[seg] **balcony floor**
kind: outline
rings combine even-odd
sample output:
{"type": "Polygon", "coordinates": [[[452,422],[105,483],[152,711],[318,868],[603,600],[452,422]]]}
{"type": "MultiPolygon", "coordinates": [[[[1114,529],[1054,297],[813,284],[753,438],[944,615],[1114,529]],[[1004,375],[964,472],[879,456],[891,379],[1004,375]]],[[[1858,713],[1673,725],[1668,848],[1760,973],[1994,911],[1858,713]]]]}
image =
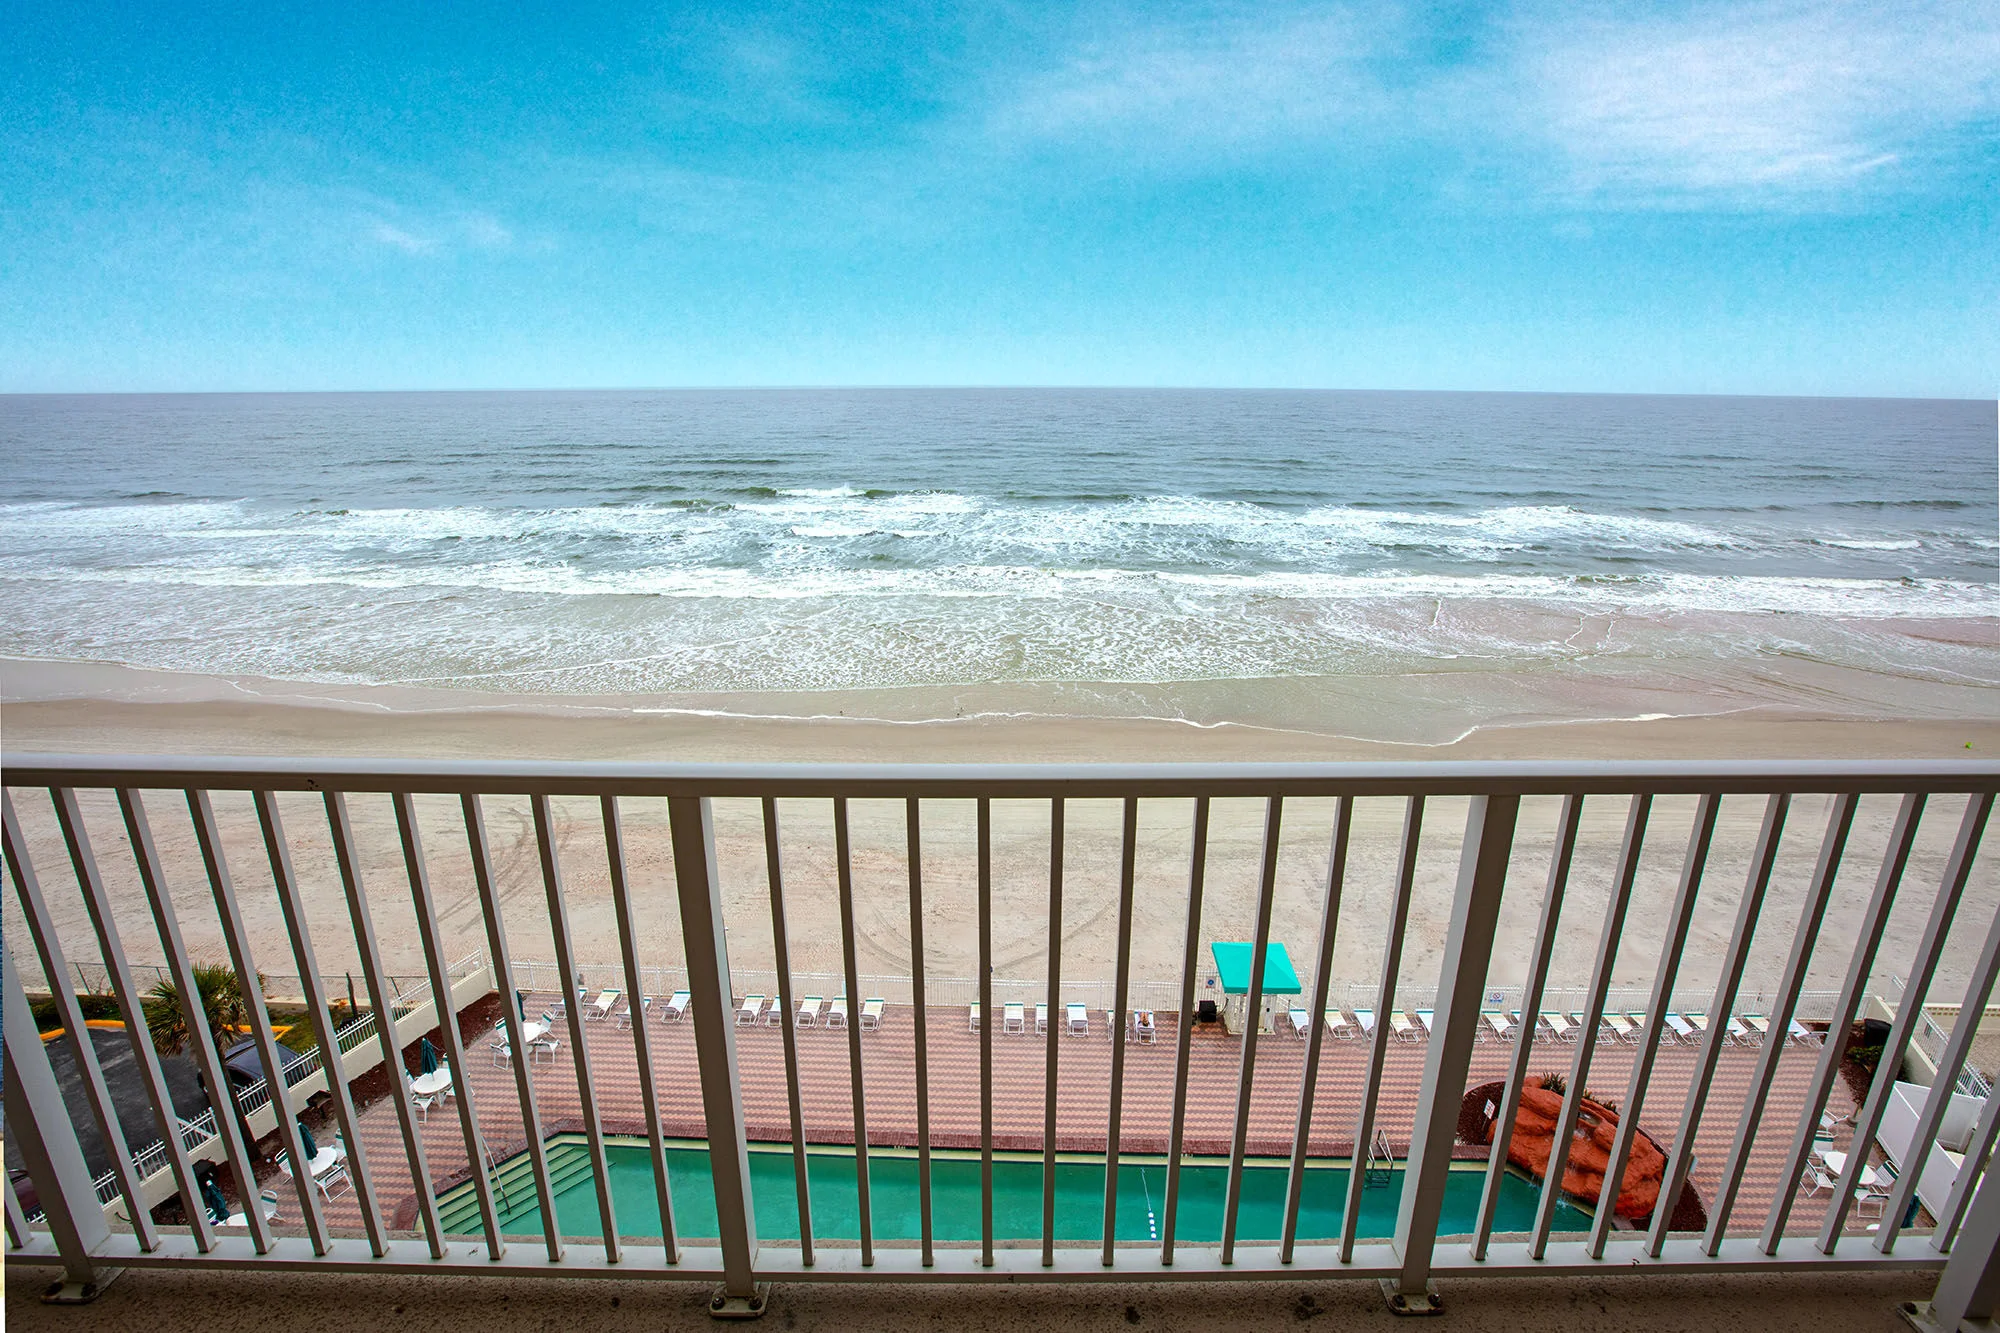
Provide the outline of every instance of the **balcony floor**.
{"type": "MultiPolygon", "coordinates": [[[[125,1333],[323,1333],[327,1329],[412,1328],[431,1333],[490,1333],[497,1329],[600,1330],[728,1328],[705,1314],[709,1287],[682,1283],[626,1283],[385,1276],[363,1281],[336,1275],[129,1272],[92,1306],[49,1308],[35,1299],[44,1270],[15,1267],[8,1271],[6,1325],[17,1333],[125,1333]]],[[[1157,1330],[1396,1328],[1373,1282],[992,1288],[789,1285],[777,1288],[764,1320],[742,1327],[787,1330],[945,1329],[965,1333],[994,1329],[1157,1330]]],[[[1927,1299],[1935,1280],[1929,1274],[1645,1277],[1452,1281],[1443,1285],[1446,1313],[1413,1328],[1572,1333],[1631,1333],[1638,1329],[1778,1333],[1908,1333],[1893,1310],[1899,1301],[1927,1299]]]]}

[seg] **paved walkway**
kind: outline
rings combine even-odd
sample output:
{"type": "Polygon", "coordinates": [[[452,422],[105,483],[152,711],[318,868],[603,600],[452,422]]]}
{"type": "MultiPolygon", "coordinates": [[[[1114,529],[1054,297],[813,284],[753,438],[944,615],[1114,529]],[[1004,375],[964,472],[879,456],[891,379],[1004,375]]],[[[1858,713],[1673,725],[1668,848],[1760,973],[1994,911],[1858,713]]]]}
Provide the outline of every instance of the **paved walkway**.
{"type": "MultiPolygon", "coordinates": [[[[936,1147],[979,1146],[979,1039],[964,1008],[933,1008],[928,1013],[932,1140],[936,1147]]],[[[872,1146],[916,1144],[913,1013],[892,1006],[881,1028],[861,1034],[868,1131],[872,1146]]],[[[1059,1038],[1058,1150],[1102,1151],[1105,1146],[1112,1051],[1102,1014],[1094,1011],[1092,1034],[1059,1038]]],[[[1817,1056],[1817,1048],[1795,1047],[1785,1051],[1730,1232],[1757,1231],[1781,1185],[1781,1167],[1817,1056]]],[[[1186,1144],[1192,1154],[1228,1154],[1241,1060],[1241,1040],[1211,1025],[1196,1029],[1191,1045],[1186,1144]]],[[[1041,1149],[1046,1037],[993,1032],[996,1148],[1041,1149]]],[[[1175,1049],[1173,1017],[1163,1014],[1157,1043],[1127,1045],[1121,1145],[1125,1153],[1164,1153],[1171,1119],[1175,1049]]],[[[1267,1033],[1257,1042],[1248,1145],[1251,1155],[1284,1156],[1290,1152],[1307,1043],[1267,1033]]],[[[809,1142],[852,1142],[848,1041],[841,1030],[799,1031],[799,1077],[809,1142]]],[[[1364,1091],[1369,1046],[1361,1040],[1328,1040],[1320,1066],[1310,1144],[1314,1156],[1347,1156],[1364,1091]]],[[[782,1032],[773,1025],[735,1028],[747,1132],[754,1141],[790,1140],[782,1032]]],[[[609,1019],[585,1022],[594,1096],[607,1133],[645,1134],[632,1031],[609,1019]]],[[[662,1023],[655,1017],[649,1038],[660,1089],[661,1124],[670,1137],[705,1138],[692,1023],[662,1023]]],[[[1722,1054],[1697,1142],[1696,1189],[1711,1200],[1753,1079],[1758,1051],[1731,1045],[1722,1054]]],[[[502,1159],[526,1146],[512,1070],[495,1062],[485,1037],[470,1042],[460,1077],[490,1151],[502,1159]]],[[[413,1216],[415,1195],[393,1106],[386,1097],[363,1112],[361,1138],[386,1218],[413,1216]]],[[[1416,1113],[1426,1045],[1390,1041],[1376,1121],[1400,1156],[1406,1150],[1416,1113]]],[[[1641,1114],[1642,1125],[1664,1142],[1675,1137],[1699,1050],[1680,1045],[1661,1050],[1641,1114]]],[[[581,1127],[580,1100],[567,1024],[556,1056],[530,1066],[545,1133],[581,1127]]],[[[439,1190],[467,1177],[467,1153],[455,1106],[441,1102],[421,1126],[430,1171],[439,1190]]],[[[1585,1085],[1622,1106],[1635,1051],[1629,1046],[1599,1045],[1585,1085]]],[[[1469,1085],[1504,1077],[1514,1046],[1490,1039],[1475,1046],[1469,1085]]],[[[1540,1043],[1530,1072],[1572,1073],[1574,1046],[1540,1043]]],[[[333,1201],[328,1215],[342,1234],[361,1234],[359,1206],[351,1193],[333,1201]]],[[[1788,1232],[1817,1228],[1825,1198],[1799,1197],[1788,1232]]],[[[1853,1109],[1845,1084],[1836,1083],[1831,1111],[1838,1116],[1853,1109]]],[[[297,1199],[283,1194],[281,1218],[297,1218],[297,1199]]],[[[527,1005],[532,1016],[552,1001],[537,995],[527,1005]]]]}

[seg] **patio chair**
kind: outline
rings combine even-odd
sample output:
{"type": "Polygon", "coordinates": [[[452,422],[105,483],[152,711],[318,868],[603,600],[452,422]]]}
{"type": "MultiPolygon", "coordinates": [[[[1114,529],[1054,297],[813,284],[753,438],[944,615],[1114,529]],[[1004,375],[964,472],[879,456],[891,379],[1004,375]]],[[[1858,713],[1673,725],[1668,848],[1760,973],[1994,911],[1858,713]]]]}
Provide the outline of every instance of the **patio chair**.
{"type": "Polygon", "coordinates": [[[1822,1194],[1831,1195],[1836,1187],[1837,1182],[1825,1172],[1809,1165],[1801,1174],[1799,1185],[1800,1193],[1807,1197],[1816,1197],[1822,1194]]]}
{"type": "MultiPolygon", "coordinates": [[[[279,1206],[279,1195],[273,1190],[264,1190],[259,1193],[258,1204],[261,1215],[267,1221],[277,1219],[279,1206]]],[[[233,1213],[223,1222],[217,1225],[227,1227],[248,1227],[247,1211],[238,1211],[233,1213]]]]}
{"type": "Polygon", "coordinates": [[[510,1040],[504,1035],[495,1038],[490,1044],[492,1062],[495,1067],[504,1067],[512,1061],[512,1049],[510,1040]]]}
{"type": "Polygon", "coordinates": [[[1619,1014],[1607,1013],[1603,1017],[1603,1022],[1613,1040],[1622,1043],[1630,1043],[1634,1037],[1635,1029],[1627,1017],[1619,1014]]]}
{"type": "Polygon", "coordinates": [[[1309,1012],[1302,1008],[1293,1007],[1287,1010],[1287,1018],[1291,1027],[1292,1034],[1300,1040],[1305,1040],[1310,1036],[1311,1025],[1309,1012]]]}
{"type": "Polygon", "coordinates": [[[1503,1041],[1514,1040],[1516,1025],[1506,1014],[1498,1010],[1487,1010],[1482,1012],[1482,1020],[1494,1036],[1503,1041]]]}
{"type": "Polygon", "coordinates": [[[1698,1043],[1699,1033],[1681,1014],[1669,1012],[1665,1017],[1666,1028],[1670,1030],[1676,1040],[1684,1044],[1693,1045],[1698,1043]]]}
{"type": "Polygon", "coordinates": [[[1404,1011],[1399,1009],[1390,1011],[1389,1020],[1392,1031],[1398,1041],[1417,1041],[1422,1039],[1422,1034],[1417,1031],[1404,1011]]]}
{"type": "Polygon", "coordinates": [[[1323,1018],[1330,1035],[1337,1039],[1344,1040],[1351,1039],[1355,1032],[1340,1009],[1330,1008],[1324,1011],[1323,1018]]]}
{"type": "MultiPolygon", "coordinates": [[[[1624,1016],[1632,1029],[1627,1040],[1636,1045],[1641,1041],[1647,1025],[1648,1017],[1644,1012],[1634,1013],[1628,1012],[1624,1016]]],[[[1673,1044],[1673,1037],[1662,1024],[1657,1043],[1662,1046],[1673,1044]]]]}
{"type": "Polygon", "coordinates": [[[1750,1030],[1737,1017],[1731,1016],[1726,1020],[1725,1031],[1727,1038],[1741,1045],[1751,1045],[1750,1030]]]}
{"type": "Polygon", "coordinates": [[[737,1009],[737,1026],[754,1025],[762,1015],[765,999],[762,994],[753,994],[744,997],[737,1009]]]}
{"type": "Polygon", "coordinates": [[[1034,1030],[1036,1034],[1043,1035],[1047,1034],[1049,1023],[1049,1004],[1045,1001],[1035,1003],[1034,1012],[1034,1030]]]}
{"type": "Polygon", "coordinates": [[[1082,1003],[1072,1002],[1065,1005],[1067,1033],[1072,1036],[1089,1036],[1090,1026],[1087,1006],[1082,1003]]]}
{"type": "Polygon", "coordinates": [[[975,1000],[969,1004],[969,1031],[976,1032],[981,1029],[981,1009],[980,1002],[975,1000]]]}
{"type": "Polygon", "coordinates": [[[1704,1012],[1689,1012],[1684,1016],[1689,1025],[1694,1029],[1694,1040],[1697,1044],[1708,1035],[1710,1023],[1708,1015],[1704,1012]]]}
{"type": "Polygon", "coordinates": [[[1542,1019],[1546,1024],[1550,1035],[1553,1040],[1564,1043],[1573,1042],[1577,1035],[1577,1025],[1561,1013],[1552,1012],[1541,1015],[1542,1019]]]}
{"type": "Polygon", "coordinates": [[[552,1063],[559,1051],[563,1039],[557,1032],[552,1030],[544,1032],[529,1044],[529,1057],[532,1063],[538,1056],[552,1063]]]}
{"type": "Polygon", "coordinates": [[[1806,1046],[1816,1046],[1823,1043],[1824,1034],[1816,1030],[1807,1028],[1795,1018],[1789,1024],[1788,1039],[1791,1043],[1806,1046]]]}
{"type": "Polygon", "coordinates": [[[1372,1037],[1376,1027],[1376,1019],[1373,1009],[1358,1008],[1353,1013],[1362,1037],[1372,1037]]]}
{"type": "Polygon", "coordinates": [[[666,1021],[677,1022],[683,1021],[687,1016],[691,1001],[691,992],[685,989],[675,991],[668,999],[663,1012],[663,1017],[666,1021]]]}
{"type": "MultiPolygon", "coordinates": [[[[628,1004],[617,1016],[620,1027],[630,1029],[633,1024],[633,1007],[628,1004]]],[[[638,1009],[641,1014],[649,1013],[653,997],[649,996],[642,996],[638,1009]]]]}
{"type": "Polygon", "coordinates": [[[765,1025],[772,1026],[781,1026],[786,1020],[786,1015],[781,1000],[777,997],[772,997],[760,1021],[765,1025]]]}
{"type": "Polygon", "coordinates": [[[1003,1034],[1022,1033],[1026,1032],[1026,1008],[1023,1002],[1004,1002],[1003,1007],[1003,1034]]]}
{"type": "Polygon", "coordinates": [[[795,1026],[799,1028],[811,1028],[819,1022],[821,1008],[824,1002],[823,997],[815,995],[802,998],[795,1013],[795,1026]]]}
{"type": "Polygon", "coordinates": [[[1133,1010],[1132,1019],[1132,1035],[1134,1040],[1143,1044],[1155,1043],[1156,1029],[1154,1010],[1146,1009],[1133,1010]]]}
{"type": "Polygon", "coordinates": [[[823,1020],[823,1027],[845,1029],[848,1025],[849,1010],[847,997],[840,996],[833,999],[823,1020]]]}
{"type": "Polygon", "coordinates": [[[1412,1016],[1420,1030],[1419,1038],[1427,1038],[1433,1033],[1434,1023],[1434,1011],[1429,1009],[1421,1009],[1413,1012],[1412,1016]]]}
{"type": "Polygon", "coordinates": [[[1747,1045],[1762,1045],[1768,1037],[1770,1022],[1768,1016],[1752,1014],[1742,1016],[1742,1020],[1748,1031],[1747,1045]]]}
{"type": "Polygon", "coordinates": [[[621,992],[614,988],[608,988],[600,992],[596,1001],[583,1010],[583,1017],[588,1021],[600,1021],[610,1016],[613,1008],[620,997],[621,992]]]}
{"type": "Polygon", "coordinates": [[[886,999],[879,997],[864,999],[858,1022],[862,1030],[876,1030],[880,1028],[886,1005],[886,999]]]}

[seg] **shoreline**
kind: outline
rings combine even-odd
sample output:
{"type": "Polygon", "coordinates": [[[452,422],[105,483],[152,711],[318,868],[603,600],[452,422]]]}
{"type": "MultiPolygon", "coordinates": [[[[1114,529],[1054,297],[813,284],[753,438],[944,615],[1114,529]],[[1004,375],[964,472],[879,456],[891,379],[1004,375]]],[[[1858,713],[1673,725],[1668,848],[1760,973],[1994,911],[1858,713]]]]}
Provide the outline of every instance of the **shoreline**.
{"type": "Polygon", "coordinates": [[[1505,672],[1455,672],[1416,676],[1202,682],[1162,685],[1057,682],[963,687],[685,695],[497,695],[393,685],[335,684],[159,671],[100,662],[0,658],[0,751],[7,753],[121,753],[490,758],[971,762],[1676,758],[1938,758],[2000,752],[2000,690],[1903,680],[1912,708],[1899,716],[1859,690],[1827,691],[1826,671],[1796,673],[1790,688],[1846,707],[1810,709],[1761,680],[1737,681],[1725,692],[1711,682],[1553,675],[1526,680],[1505,672]]]}

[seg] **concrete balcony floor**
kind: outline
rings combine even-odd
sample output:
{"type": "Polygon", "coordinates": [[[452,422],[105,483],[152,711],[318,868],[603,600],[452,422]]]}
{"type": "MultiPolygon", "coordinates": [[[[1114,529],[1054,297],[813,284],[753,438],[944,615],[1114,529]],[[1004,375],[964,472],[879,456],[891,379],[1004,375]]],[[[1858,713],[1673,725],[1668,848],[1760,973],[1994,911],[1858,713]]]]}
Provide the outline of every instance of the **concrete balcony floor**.
{"type": "MultiPolygon", "coordinates": [[[[970,1333],[991,1329],[1190,1330],[1375,1328],[1521,1330],[1537,1333],[1631,1333],[1635,1330],[1833,1333],[1908,1333],[1895,1311],[1899,1302],[1926,1299],[1935,1283],[1930,1273],[1455,1280],[1442,1287],[1447,1309],[1441,1318],[1406,1324],[1389,1315],[1373,1282],[1175,1285],[988,1287],[793,1284],[776,1288],[764,1319],[746,1327],[776,1330],[941,1330],[970,1333]]],[[[727,1327],[707,1317],[708,1285],[514,1279],[172,1272],[126,1272],[94,1305],[78,1308],[45,1307],[36,1298],[50,1269],[14,1267],[7,1273],[6,1326],[13,1331],[172,1333],[420,1329],[427,1333],[498,1333],[502,1330],[706,1330],[727,1327]]]]}

